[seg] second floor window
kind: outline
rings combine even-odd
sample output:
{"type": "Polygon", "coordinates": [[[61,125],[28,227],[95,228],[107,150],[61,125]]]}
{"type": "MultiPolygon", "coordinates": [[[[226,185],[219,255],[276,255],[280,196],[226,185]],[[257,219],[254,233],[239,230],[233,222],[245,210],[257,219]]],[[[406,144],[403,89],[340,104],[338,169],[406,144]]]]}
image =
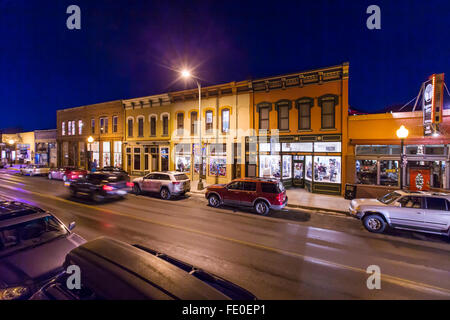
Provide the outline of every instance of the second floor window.
{"type": "Polygon", "coordinates": [[[282,106],[278,106],[278,129],[281,130],[289,130],[289,107],[288,105],[284,105],[282,106]]]}
{"type": "Polygon", "coordinates": [[[78,134],[81,135],[82,135],[83,131],[83,122],[84,121],[80,120],[78,122],[78,134]]]}
{"type": "Polygon", "coordinates": [[[177,116],[177,133],[178,135],[182,135],[183,134],[184,124],[184,114],[182,113],[178,113],[177,116]]]}
{"type": "Polygon", "coordinates": [[[152,136],[156,136],[156,116],[155,118],[154,116],[150,118],[150,135],[152,136]]]}
{"type": "Polygon", "coordinates": [[[198,128],[197,130],[198,120],[198,114],[195,110],[194,112],[191,112],[191,135],[195,135],[198,134],[198,128]]]}
{"type": "Polygon", "coordinates": [[[312,99],[310,100],[301,101],[297,102],[298,114],[298,129],[301,130],[310,130],[311,128],[311,115],[312,99]]]}
{"type": "Polygon", "coordinates": [[[269,118],[270,108],[268,107],[261,107],[259,111],[259,129],[268,130],[269,130],[269,118]]]}
{"type": "Polygon", "coordinates": [[[133,135],[133,119],[128,119],[128,137],[132,137],[133,135]]]}
{"type": "Polygon", "coordinates": [[[322,129],[334,129],[335,127],[335,107],[337,103],[338,97],[339,96],[331,95],[326,95],[319,98],[319,105],[321,108],[321,125],[322,129]]]}
{"type": "Polygon", "coordinates": [[[95,132],[95,119],[91,119],[91,133],[94,134],[95,132]]]}
{"type": "Polygon", "coordinates": [[[65,126],[65,122],[62,122],[61,129],[62,127],[62,131],[61,132],[62,136],[65,136],[66,135],[65,126]]]}
{"type": "Polygon", "coordinates": [[[228,109],[224,109],[223,108],[221,117],[222,121],[222,127],[221,129],[223,133],[225,133],[229,132],[230,126],[230,110],[228,109]]]}
{"type": "Polygon", "coordinates": [[[205,116],[205,129],[206,133],[211,133],[213,128],[213,112],[211,111],[206,111],[205,116]]]}
{"type": "Polygon", "coordinates": [[[108,133],[108,118],[104,117],[100,118],[100,132],[101,134],[106,133],[108,133]]]}
{"type": "Polygon", "coordinates": [[[142,118],[138,118],[138,135],[139,137],[143,137],[144,133],[144,118],[140,117],[142,118]]]}
{"type": "Polygon", "coordinates": [[[113,118],[113,133],[117,133],[118,129],[118,118],[119,117],[115,116],[113,118]]]}
{"type": "Polygon", "coordinates": [[[163,135],[168,135],[168,129],[169,131],[168,124],[169,126],[168,116],[166,115],[162,117],[163,125],[163,135]]]}

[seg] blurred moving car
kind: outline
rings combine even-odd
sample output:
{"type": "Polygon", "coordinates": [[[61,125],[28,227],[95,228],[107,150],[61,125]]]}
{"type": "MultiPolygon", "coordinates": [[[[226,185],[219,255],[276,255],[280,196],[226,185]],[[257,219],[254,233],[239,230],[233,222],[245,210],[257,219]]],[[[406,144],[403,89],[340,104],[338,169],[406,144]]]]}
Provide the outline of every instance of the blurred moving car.
{"type": "Polygon", "coordinates": [[[450,236],[450,195],[442,193],[424,192],[414,192],[399,190],[387,194],[377,199],[355,199],[351,201],[349,209],[350,215],[362,220],[363,225],[368,231],[376,233],[381,233],[389,227],[435,234],[450,236]]]}
{"type": "Polygon", "coordinates": [[[128,175],[128,173],[124,170],[122,168],[111,166],[105,166],[105,167],[98,169],[97,170],[97,171],[102,172],[111,172],[122,173],[128,175]]]}
{"type": "Polygon", "coordinates": [[[133,191],[137,194],[144,192],[150,192],[159,193],[162,199],[167,200],[174,196],[181,196],[185,195],[185,193],[190,191],[190,180],[186,174],[174,171],[167,171],[165,172],[154,172],[150,173],[143,177],[135,178],[133,181],[133,191]]]}
{"type": "Polygon", "coordinates": [[[101,237],[85,244],[73,250],[67,255],[64,266],[75,265],[80,266],[81,280],[81,288],[69,290],[66,285],[66,281],[69,275],[63,274],[48,283],[30,299],[37,300],[148,300],[179,300],[256,300],[255,296],[246,290],[224,279],[157,251],[137,245],[132,245],[109,238],[101,237]]]}
{"type": "Polygon", "coordinates": [[[241,207],[253,207],[258,214],[263,215],[267,215],[271,209],[276,210],[280,210],[286,206],[288,201],[288,198],[283,184],[276,179],[256,178],[243,178],[241,179],[236,179],[227,184],[217,184],[208,186],[206,191],[205,196],[210,206],[215,207],[222,205],[227,205],[241,207]]]}
{"type": "Polygon", "coordinates": [[[68,252],[86,241],[71,231],[76,226],[73,221],[68,228],[58,219],[50,213],[39,208],[24,203],[12,201],[0,201],[0,300],[25,299],[40,288],[43,284],[63,271],[63,262],[68,252]]]}
{"type": "Polygon", "coordinates": [[[23,175],[35,176],[40,175],[47,175],[49,172],[50,168],[45,166],[46,165],[31,164],[24,167],[20,168],[20,173],[23,175]]]}
{"type": "Polygon", "coordinates": [[[83,178],[70,182],[69,186],[69,190],[72,196],[76,197],[83,196],[87,196],[95,202],[100,202],[103,200],[110,198],[122,198],[126,196],[128,192],[132,190],[133,183],[128,182],[125,175],[118,173],[108,173],[96,172],[87,174],[86,178],[83,178]]]}
{"type": "Polygon", "coordinates": [[[63,167],[61,168],[55,168],[50,170],[48,176],[49,179],[53,179],[62,180],[65,182],[68,181],[72,181],[81,178],[85,177],[87,175],[87,171],[83,169],[79,169],[75,167],[63,167]]]}

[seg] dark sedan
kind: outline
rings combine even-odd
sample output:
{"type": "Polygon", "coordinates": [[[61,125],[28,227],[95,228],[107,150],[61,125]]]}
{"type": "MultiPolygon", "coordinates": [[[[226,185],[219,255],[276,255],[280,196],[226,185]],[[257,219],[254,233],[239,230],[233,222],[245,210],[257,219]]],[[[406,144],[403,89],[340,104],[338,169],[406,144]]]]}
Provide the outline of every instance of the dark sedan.
{"type": "Polygon", "coordinates": [[[133,184],[128,181],[125,175],[118,173],[110,173],[97,172],[88,174],[85,178],[70,182],[69,187],[70,192],[73,197],[86,196],[95,202],[99,202],[106,199],[113,198],[123,198],[131,191],[133,184]]]}
{"type": "Polygon", "coordinates": [[[145,300],[253,300],[257,299],[253,294],[233,283],[196,267],[167,255],[139,245],[134,246],[110,238],[102,237],[89,242],[70,252],[66,257],[65,266],[76,265],[80,267],[80,288],[69,290],[66,285],[69,274],[63,274],[47,284],[32,297],[33,300],[145,300]]]}
{"type": "Polygon", "coordinates": [[[10,300],[27,298],[52,278],[63,272],[63,262],[68,252],[85,242],[85,240],[71,231],[76,226],[72,222],[68,229],[64,224],[51,214],[41,209],[24,203],[12,201],[0,201],[0,300],[10,300]]]}

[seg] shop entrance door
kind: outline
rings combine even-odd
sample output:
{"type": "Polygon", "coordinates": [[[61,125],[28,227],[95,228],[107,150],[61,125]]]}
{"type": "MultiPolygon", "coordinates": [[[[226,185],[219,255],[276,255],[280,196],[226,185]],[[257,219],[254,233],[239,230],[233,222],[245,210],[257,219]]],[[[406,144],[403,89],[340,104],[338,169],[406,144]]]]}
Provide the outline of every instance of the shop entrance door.
{"type": "Polygon", "coordinates": [[[293,178],[293,186],[303,188],[304,186],[304,167],[305,169],[304,160],[304,156],[293,156],[293,164],[292,168],[293,172],[292,174],[293,178]]]}

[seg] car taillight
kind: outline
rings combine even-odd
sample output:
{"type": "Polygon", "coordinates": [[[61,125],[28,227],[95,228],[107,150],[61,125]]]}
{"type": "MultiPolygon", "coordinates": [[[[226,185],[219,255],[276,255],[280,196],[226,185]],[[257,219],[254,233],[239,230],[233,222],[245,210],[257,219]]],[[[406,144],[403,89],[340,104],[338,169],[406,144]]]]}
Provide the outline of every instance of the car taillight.
{"type": "Polygon", "coordinates": [[[278,194],[277,193],[276,200],[279,202],[277,203],[281,203],[282,205],[284,198],[284,194],[282,193],[278,194]]]}
{"type": "Polygon", "coordinates": [[[110,186],[106,185],[104,185],[103,188],[104,191],[112,191],[114,188],[110,186]]]}
{"type": "Polygon", "coordinates": [[[71,179],[75,179],[79,177],[77,175],[73,175],[72,174],[71,179]]]}
{"type": "Polygon", "coordinates": [[[132,187],[135,185],[131,182],[126,182],[126,186],[128,187],[132,187]]]}
{"type": "Polygon", "coordinates": [[[178,180],[177,182],[173,182],[174,185],[179,185],[180,183],[178,180]]]}

